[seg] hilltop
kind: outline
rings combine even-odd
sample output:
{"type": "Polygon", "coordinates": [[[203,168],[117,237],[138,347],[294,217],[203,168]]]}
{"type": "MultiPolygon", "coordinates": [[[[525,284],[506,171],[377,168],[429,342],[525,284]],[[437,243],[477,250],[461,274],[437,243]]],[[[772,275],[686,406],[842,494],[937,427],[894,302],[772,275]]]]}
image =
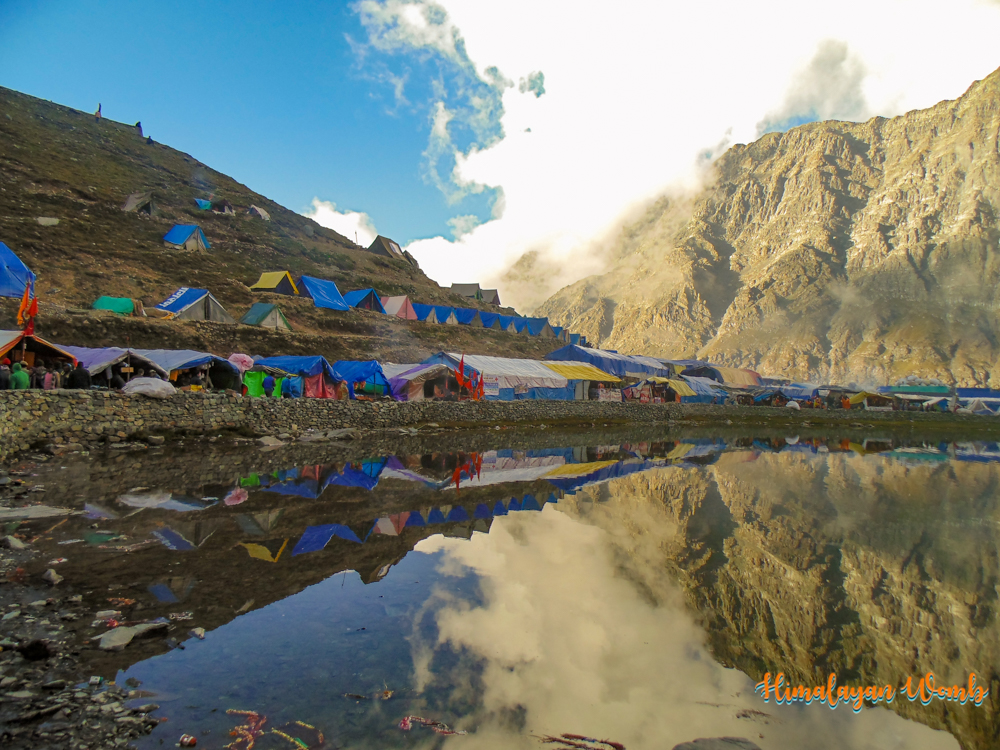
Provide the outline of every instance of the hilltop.
{"type": "MultiPolygon", "coordinates": [[[[863,123],[827,121],[808,124],[732,147],[715,163],[713,179],[698,195],[661,197],[607,249],[607,271],[562,289],[535,311],[607,348],[666,357],[699,357],[800,380],[890,382],[912,373],[963,385],[1000,384],[1000,255],[997,248],[1000,237],[1000,70],[973,84],[961,98],[890,119],[875,118],[863,123]]],[[[531,273],[528,257],[519,272],[531,273]]]]}
{"type": "MultiPolygon", "coordinates": [[[[127,335],[134,346],[205,348],[222,355],[254,345],[253,354],[316,353],[338,358],[380,358],[405,362],[444,348],[508,356],[541,356],[559,344],[507,333],[406,322],[360,311],[345,313],[317,310],[309,300],[253,293],[248,289],[264,271],[284,270],[334,280],[343,291],[374,286],[383,295],[409,295],[414,302],[495,309],[444,290],[411,262],[374,255],[345,237],[282,206],[188,155],[142,136],[136,128],[0,87],[0,229],[0,238],[37,274],[40,300],[39,334],[63,343],[82,345],[123,345],[127,335]],[[99,295],[139,298],[150,308],[182,286],[208,288],[237,319],[256,301],[277,301],[298,333],[282,336],[243,326],[112,319],[88,309],[99,295]],[[162,236],[175,224],[200,224],[212,247],[207,253],[175,250],[163,246],[162,236]],[[151,217],[121,210],[128,194],[152,190],[158,211],[151,217]],[[199,210],[194,198],[227,200],[237,209],[234,216],[199,210]],[[267,210],[270,222],[247,215],[250,204],[267,210]],[[59,219],[56,225],[41,225],[37,219],[59,219]]],[[[0,302],[0,327],[13,328],[16,300],[0,302]]]]}

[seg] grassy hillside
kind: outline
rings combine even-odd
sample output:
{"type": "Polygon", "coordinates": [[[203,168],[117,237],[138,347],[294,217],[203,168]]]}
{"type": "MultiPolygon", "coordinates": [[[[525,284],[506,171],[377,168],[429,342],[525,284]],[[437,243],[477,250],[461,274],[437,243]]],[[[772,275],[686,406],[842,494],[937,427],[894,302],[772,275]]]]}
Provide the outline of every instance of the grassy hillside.
{"type": "MultiPolygon", "coordinates": [[[[400,361],[441,347],[512,356],[539,356],[559,343],[530,341],[514,334],[463,330],[391,320],[358,311],[343,313],[317,310],[306,300],[255,294],[248,289],[263,271],[283,270],[335,280],[342,291],[373,286],[383,294],[406,294],[418,302],[496,309],[449,293],[407,262],[373,255],[344,237],[280,205],[184,153],[158,143],[149,144],[134,128],[0,87],[0,238],[37,274],[40,299],[39,333],[69,344],[125,344],[114,338],[138,329],[135,323],[112,321],[88,308],[100,294],[140,298],[148,308],[163,300],[179,286],[207,287],[237,319],[257,300],[278,300],[299,334],[282,337],[249,335],[247,327],[151,323],[142,329],[143,345],[210,347],[217,353],[245,350],[247,336],[260,345],[260,354],[308,350],[341,358],[379,356],[400,361]],[[206,253],[166,249],[161,239],[174,223],[201,225],[212,246],[206,253]],[[153,218],[121,210],[130,192],[153,190],[159,211],[153,218]],[[217,215],[199,210],[194,199],[211,196],[232,202],[236,216],[217,215]],[[245,214],[251,203],[270,212],[270,223],[245,214]],[[40,225],[38,218],[59,219],[55,226],[40,225]]],[[[0,327],[13,327],[14,300],[0,302],[0,327]]]]}

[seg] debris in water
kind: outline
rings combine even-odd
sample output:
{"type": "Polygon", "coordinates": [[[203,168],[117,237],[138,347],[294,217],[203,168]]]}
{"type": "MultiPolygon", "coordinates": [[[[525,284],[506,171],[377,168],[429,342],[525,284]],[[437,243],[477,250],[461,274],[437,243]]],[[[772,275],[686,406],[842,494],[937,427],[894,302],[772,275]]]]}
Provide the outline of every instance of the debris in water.
{"type": "Polygon", "coordinates": [[[252,750],[257,740],[265,734],[273,734],[278,736],[295,746],[304,750],[324,745],[325,739],[322,731],[311,725],[300,721],[293,721],[282,725],[281,729],[263,729],[268,719],[256,712],[230,709],[225,712],[230,715],[241,715],[246,717],[243,723],[238,725],[230,732],[230,736],[237,737],[234,741],[224,746],[227,750],[252,750]],[[307,729],[316,734],[316,745],[309,745],[300,738],[288,734],[288,732],[300,733],[299,728],[307,729]]]}
{"type": "Polygon", "coordinates": [[[42,579],[54,586],[57,585],[64,580],[64,577],[60,575],[53,569],[49,567],[42,576],[42,579]]]}
{"type": "Polygon", "coordinates": [[[561,748],[573,748],[581,750],[603,750],[602,746],[616,750],[626,750],[625,746],[620,743],[608,740],[601,740],[580,735],[565,733],[559,737],[545,736],[539,738],[543,744],[555,744],[561,748]]]}
{"type": "Polygon", "coordinates": [[[468,733],[463,730],[454,730],[442,722],[411,715],[403,718],[399,723],[399,728],[404,731],[409,731],[413,724],[418,724],[429,728],[436,733],[443,735],[465,735],[468,733]]]}
{"type": "Polygon", "coordinates": [[[197,744],[197,739],[193,735],[185,734],[180,737],[179,743],[181,747],[195,747],[197,744]]]}

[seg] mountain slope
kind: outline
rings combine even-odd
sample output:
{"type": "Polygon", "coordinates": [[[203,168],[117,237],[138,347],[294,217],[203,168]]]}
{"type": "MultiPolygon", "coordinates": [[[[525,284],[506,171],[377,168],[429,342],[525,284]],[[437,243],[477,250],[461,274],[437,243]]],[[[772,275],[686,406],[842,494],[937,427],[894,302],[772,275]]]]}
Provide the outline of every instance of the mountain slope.
{"type": "Polygon", "coordinates": [[[675,357],[701,357],[801,379],[881,382],[916,373],[963,384],[1000,384],[1000,320],[997,315],[1000,223],[1000,74],[999,70],[971,87],[961,98],[891,119],[875,118],[865,123],[821,122],[767,135],[749,145],[736,145],[716,162],[713,184],[689,199],[661,198],[639,221],[624,229],[609,253],[608,271],[560,290],[536,311],[610,349],[675,357]]]}

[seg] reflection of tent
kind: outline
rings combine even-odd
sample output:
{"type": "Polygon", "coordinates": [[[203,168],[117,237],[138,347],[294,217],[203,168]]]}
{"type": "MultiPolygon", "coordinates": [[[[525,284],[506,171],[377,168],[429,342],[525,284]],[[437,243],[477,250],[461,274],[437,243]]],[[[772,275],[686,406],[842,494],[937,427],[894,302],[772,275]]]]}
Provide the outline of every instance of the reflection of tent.
{"type": "Polygon", "coordinates": [[[27,283],[30,290],[34,294],[35,276],[8,246],[0,241],[0,297],[7,297],[22,298],[27,283]]]}
{"type": "Polygon", "coordinates": [[[177,249],[198,250],[207,250],[211,247],[208,241],[200,227],[196,225],[175,225],[163,238],[164,244],[168,247],[177,249]]]}
{"type": "Polygon", "coordinates": [[[22,343],[26,355],[25,360],[30,367],[35,361],[36,356],[48,360],[64,360],[76,363],[75,357],[63,348],[35,336],[25,336],[22,331],[0,331],[0,357],[9,357],[13,362],[21,361],[22,343]]]}
{"type": "Polygon", "coordinates": [[[299,291],[288,271],[279,271],[275,272],[268,272],[262,273],[259,280],[248,288],[258,291],[289,295],[298,295],[299,291]]]}
{"type": "Polygon", "coordinates": [[[344,299],[336,285],[335,282],[302,275],[299,285],[301,294],[312,299],[316,307],[341,311],[346,311],[351,308],[344,299]]]}
{"type": "Polygon", "coordinates": [[[262,536],[273,529],[284,513],[284,508],[250,514],[246,513],[241,513],[236,515],[236,520],[241,530],[248,534],[255,536],[262,536]]]}
{"type": "Polygon", "coordinates": [[[380,300],[378,293],[372,288],[350,291],[343,295],[345,302],[353,308],[365,309],[385,314],[386,312],[380,300]]]}
{"type": "Polygon", "coordinates": [[[130,194],[127,198],[122,210],[125,212],[131,212],[142,213],[148,215],[153,215],[157,210],[152,192],[137,192],[130,194]]]}
{"type": "Polygon", "coordinates": [[[243,324],[250,325],[259,326],[276,330],[292,330],[291,326],[277,305],[268,303],[259,303],[253,304],[246,314],[238,321],[243,324]]]}
{"type": "Polygon", "coordinates": [[[382,298],[381,302],[385,311],[389,315],[408,320],[418,320],[417,316],[412,304],[407,296],[390,297],[382,298]]]}
{"type": "Polygon", "coordinates": [[[203,500],[183,495],[162,491],[148,491],[127,493],[118,497],[118,502],[131,507],[140,509],[151,508],[161,510],[171,510],[180,512],[199,511],[215,505],[216,501],[203,500]]]}
{"type": "Polygon", "coordinates": [[[399,259],[405,259],[403,253],[398,243],[379,234],[367,250],[375,254],[387,257],[399,259]]]}
{"type": "Polygon", "coordinates": [[[293,550],[292,556],[322,550],[335,536],[352,542],[361,543],[361,541],[349,527],[339,524],[328,524],[317,526],[311,526],[307,528],[293,550]]]}
{"type": "Polygon", "coordinates": [[[268,562],[276,563],[286,548],[288,539],[287,538],[260,542],[241,543],[238,545],[244,547],[252,558],[268,562]]]}
{"type": "Polygon", "coordinates": [[[91,375],[96,375],[108,367],[121,363],[130,362],[132,367],[139,367],[146,371],[156,370],[165,376],[169,373],[149,359],[140,355],[134,350],[129,350],[116,347],[100,348],[93,348],[64,346],[63,349],[81,362],[91,375]]]}
{"type": "Polygon", "coordinates": [[[270,217],[268,212],[261,208],[254,205],[251,205],[248,211],[249,216],[260,218],[266,221],[270,221],[270,217]]]}
{"type": "Polygon", "coordinates": [[[128,298],[101,296],[92,305],[92,309],[99,310],[107,310],[123,316],[129,316],[146,317],[141,301],[128,298]]]}
{"type": "Polygon", "coordinates": [[[187,320],[207,320],[225,323],[237,323],[207,289],[181,287],[165,301],[157,305],[155,308],[169,313],[168,318],[172,318],[187,320]]]}

